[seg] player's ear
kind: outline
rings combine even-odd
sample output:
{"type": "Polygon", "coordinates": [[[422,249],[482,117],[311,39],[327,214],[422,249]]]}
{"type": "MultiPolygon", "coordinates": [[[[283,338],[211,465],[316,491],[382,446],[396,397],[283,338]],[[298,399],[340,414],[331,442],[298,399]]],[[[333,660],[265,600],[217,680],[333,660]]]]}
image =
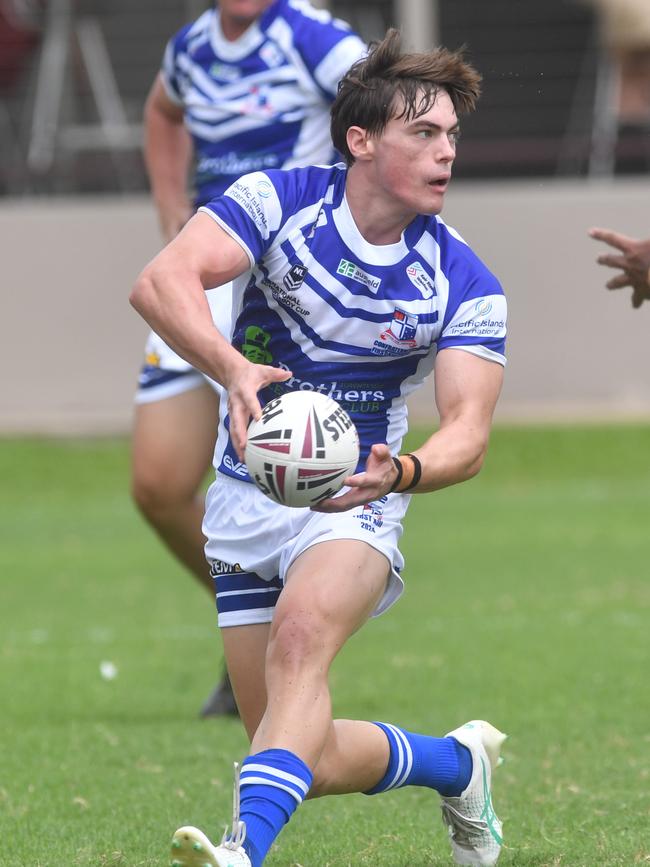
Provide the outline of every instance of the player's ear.
{"type": "Polygon", "coordinates": [[[359,160],[361,161],[369,159],[373,153],[373,141],[365,129],[357,126],[352,126],[347,129],[346,139],[349,150],[355,161],[359,160]]]}

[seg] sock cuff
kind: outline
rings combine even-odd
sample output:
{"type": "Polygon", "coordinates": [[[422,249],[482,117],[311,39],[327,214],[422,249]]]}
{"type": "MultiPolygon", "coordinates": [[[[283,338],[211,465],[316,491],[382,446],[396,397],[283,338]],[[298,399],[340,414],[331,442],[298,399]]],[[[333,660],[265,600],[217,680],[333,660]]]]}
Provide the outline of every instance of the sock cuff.
{"type": "Polygon", "coordinates": [[[297,804],[301,804],[309,791],[313,778],[313,774],[307,765],[296,755],[288,750],[276,749],[269,749],[245,758],[241,765],[240,784],[242,788],[251,785],[265,785],[285,791],[293,797],[297,804]]]}
{"type": "Polygon", "coordinates": [[[395,725],[378,722],[374,722],[384,733],[388,739],[390,752],[389,761],[385,775],[374,787],[363,794],[371,795],[381,793],[402,786],[411,772],[413,765],[413,754],[411,746],[404,732],[395,725]]]}
{"type": "Polygon", "coordinates": [[[389,745],[389,762],[383,778],[367,794],[376,794],[405,786],[422,786],[436,790],[445,797],[459,796],[469,783],[472,771],[472,761],[471,752],[452,737],[441,738],[410,732],[393,725],[384,723],[375,723],[386,735],[389,745]]]}

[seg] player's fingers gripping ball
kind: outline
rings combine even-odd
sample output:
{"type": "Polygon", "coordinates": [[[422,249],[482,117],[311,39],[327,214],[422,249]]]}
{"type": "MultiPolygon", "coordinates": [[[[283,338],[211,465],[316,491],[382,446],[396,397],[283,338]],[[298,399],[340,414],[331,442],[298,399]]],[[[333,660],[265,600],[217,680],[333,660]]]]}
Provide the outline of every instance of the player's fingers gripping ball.
{"type": "Polygon", "coordinates": [[[253,420],[248,427],[248,437],[245,453],[245,461],[251,478],[265,495],[280,504],[293,507],[310,507],[340,490],[346,477],[354,473],[359,460],[359,440],[357,431],[350,417],[336,401],[325,395],[313,392],[290,392],[266,403],[259,420],[253,420]]]}

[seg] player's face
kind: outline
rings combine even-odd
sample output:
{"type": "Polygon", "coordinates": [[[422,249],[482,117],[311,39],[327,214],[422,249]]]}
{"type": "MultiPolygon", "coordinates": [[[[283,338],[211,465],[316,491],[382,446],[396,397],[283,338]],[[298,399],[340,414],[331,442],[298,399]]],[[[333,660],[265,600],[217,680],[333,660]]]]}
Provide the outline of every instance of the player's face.
{"type": "Polygon", "coordinates": [[[220,11],[222,17],[240,25],[248,25],[254,22],[275,0],[218,0],[217,7],[220,11]]]}
{"type": "Polygon", "coordinates": [[[446,91],[442,90],[437,95],[434,105],[424,114],[414,119],[394,118],[390,120],[382,134],[373,142],[375,169],[375,179],[383,191],[399,206],[412,214],[437,214],[442,210],[444,197],[451,175],[452,164],[456,153],[456,139],[458,132],[458,120],[451,100],[446,91]]]}

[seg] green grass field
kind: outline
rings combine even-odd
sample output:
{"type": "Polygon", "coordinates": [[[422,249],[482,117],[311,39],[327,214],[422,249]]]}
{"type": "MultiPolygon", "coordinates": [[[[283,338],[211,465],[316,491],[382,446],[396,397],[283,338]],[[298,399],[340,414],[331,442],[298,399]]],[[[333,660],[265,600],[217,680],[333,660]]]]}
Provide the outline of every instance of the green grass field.
{"type": "MultiPolygon", "coordinates": [[[[495,777],[495,803],[504,822],[507,845],[499,865],[622,867],[650,862],[650,429],[624,426],[605,428],[496,430],[484,472],[469,484],[412,500],[404,541],[407,591],[401,603],[354,638],[338,660],[332,678],[336,714],[390,721],[439,735],[474,716],[485,717],[509,733],[504,764],[495,777]]],[[[245,755],[246,743],[237,721],[199,721],[196,712],[216,679],[220,657],[213,604],[167,555],[135,513],[128,496],[128,449],[122,441],[58,442],[0,441],[0,654],[0,865],[11,867],[148,867],[167,864],[168,840],[178,824],[193,823],[218,837],[230,815],[232,759],[245,755]],[[118,668],[114,680],[102,679],[99,666],[108,660],[118,668]]],[[[435,793],[408,788],[372,799],[356,794],[306,804],[280,838],[267,862],[270,867],[420,867],[451,864],[435,793]]]]}

